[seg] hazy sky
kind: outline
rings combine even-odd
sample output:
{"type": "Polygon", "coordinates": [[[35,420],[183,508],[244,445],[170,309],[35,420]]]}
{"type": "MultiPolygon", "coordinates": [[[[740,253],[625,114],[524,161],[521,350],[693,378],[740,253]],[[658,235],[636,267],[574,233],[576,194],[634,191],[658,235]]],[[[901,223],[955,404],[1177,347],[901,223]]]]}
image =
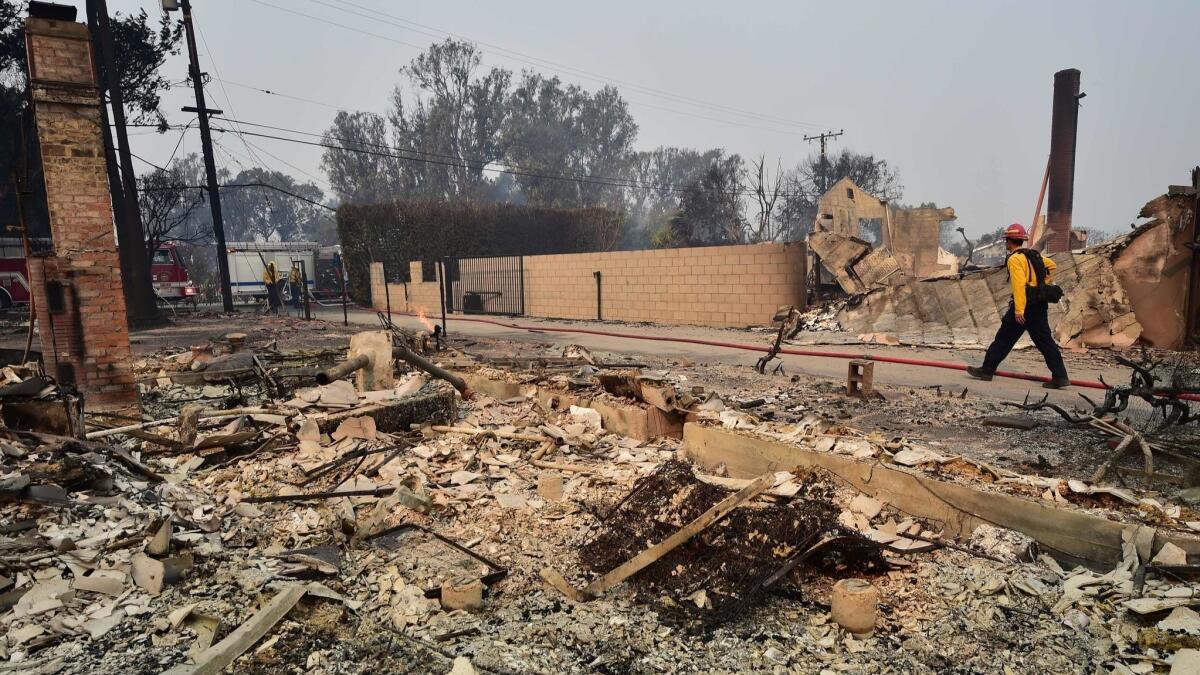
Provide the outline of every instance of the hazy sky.
{"type": "MultiPolygon", "coordinates": [[[[832,147],[872,153],[899,168],[906,202],[953,206],[971,235],[1031,218],[1048,153],[1053,73],[1064,68],[1079,68],[1086,97],[1080,112],[1074,225],[1110,230],[1125,229],[1145,201],[1189,179],[1188,171],[1200,161],[1200,3],[1195,0],[1143,0],[1139,2],[743,2],[612,0],[604,2],[441,0],[434,2],[387,2],[383,0],[193,0],[203,69],[212,75],[209,104],[248,121],[314,132],[326,129],[337,107],[383,112],[402,66],[446,31],[482,43],[485,64],[518,70],[534,67],[489,45],[637,86],[619,85],[639,124],[638,148],[672,145],[699,148],[722,147],[749,157],[764,153],[790,167],[816,148],[801,138],[823,129],[846,130],[832,147]],[[268,95],[239,85],[263,88],[327,105],[268,95]],[[432,27],[415,29],[377,12],[432,27]]],[[[322,179],[319,148],[249,137],[262,164],[306,178],[288,163],[322,179]]],[[[171,156],[180,132],[160,137],[141,130],[130,142],[135,152],[160,164],[171,156]]],[[[224,134],[217,162],[233,170],[255,165],[241,139],[224,134]]],[[[166,95],[164,109],[172,121],[185,122],[192,89],[181,85],[166,95]]],[[[594,90],[602,81],[551,66],[535,68],[594,90]]],[[[159,11],[159,1],[108,0],[111,11],[159,11]]],[[[187,75],[182,54],[166,65],[172,78],[181,82],[187,75]]],[[[199,151],[199,135],[186,133],[177,154],[199,151]]]]}

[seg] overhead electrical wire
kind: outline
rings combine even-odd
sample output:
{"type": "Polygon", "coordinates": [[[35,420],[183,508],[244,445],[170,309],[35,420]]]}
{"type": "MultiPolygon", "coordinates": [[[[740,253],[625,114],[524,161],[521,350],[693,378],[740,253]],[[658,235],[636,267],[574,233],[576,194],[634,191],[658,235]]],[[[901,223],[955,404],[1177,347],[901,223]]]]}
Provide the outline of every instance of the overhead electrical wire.
{"type": "MultiPolygon", "coordinates": [[[[403,26],[388,22],[394,26],[436,38],[452,37],[486,47],[524,61],[529,65],[559,69],[597,81],[619,85],[673,101],[707,108],[715,111],[739,115],[771,123],[810,128],[827,128],[828,125],[796,120],[738,108],[624,80],[525,53],[401,17],[348,0],[334,0],[338,3],[370,12],[375,16],[354,13],[377,20],[380,16],[409,25],[403,26]]],[[[323,0],[308,0],[314,3],[349,12],[348,10],[330,5],[323,0]]]]}
{"type": "MultiPolygon", "coordinates": [[[[482,170],[524,177],[625,188],[654,190],[670,193],[681,193],[691,190],[734,196],[752,196],[756,194],[753,190],[707,190],[689,185],[675,186],[668,184],[646,184],[624,179],[599,176],[571,176],[540,173],[501,163],[483,165],[482,170]]],[[[250,131],[235,132],[234,130],[214,127],[215,131],[226,131],[264,138],[342,151],[457,168],[480,169],[479,162],[471,163],[467,160],[444,160],[421,156],[414,156],[395,153],[432,154],[390,147],[395,152],[386,152],[286,137],[250,131]]],[[[802,193],[779,192],[779,196],[791,196],[802,193]]],[[[359,145],[379,145],[349,141],[359,145]]],[[[311,135],[307,132],[292,132],[311,135]]]]}
{"type": "MultiPolygon", "coordinates": [[[[615,83],[678,103],[716,110],[725,114],[733,114],[768,121],[772,123],[804,127],[810,131],[829,127],[812,123],[785,120],[708,102],[630,83],[597,75],[542,59],[542,63],[536,63],[528,60],[536,57],[507,56],[503,54],[495,55],[544,69],[546,64],[569,71],[573,75],[602,82],[615,83]]],[[[719,123],[788,135],[804,135],[806,131],[781,129],[708,116],[623,97],[627,103],[719,123]]],[[[281,11],[355,32],[385,40],[423,51],[425,47],[354,27],[302,12],[273,4],[264,0],[250,0],[255,3],[281,11]]],[[[310,0],[339,11],[368,18],[406,30],[415,30],[410,28],[341,7],[329,5],[318,0],[310,0]]],[[[493,46],[496,51],[507,51],[514,55],[520,53],[493,46]]],[[[443,35],[455,35],[450,32],[443,35]]]]}
{"type": "MultiPolygon", "coordinates": [[[[219,69],[208,45],[202,27],[193,20],[193,24],[195,25],[205,49],[205,56],[211,64],[217,80],[224,96],[225,102],[231,113],[236,117],[237,114],[233,107],[233,102],[224,86],[224,82],[221,80],[219,69]]],[[[249,156],[254,159],[254,163],[265,166],[265,164],[242,138],[243,144],[246,148],[249,156]]]]}
{"type": "Polygon", "coordinates": [[[307,98],[292,95],[272,90],[223,79],[219,78],[223,83],[269,95],[311,104],[345,112],[355,112],[355,110],[341,107],[328,103],[307,98]]]}
{"type": "MultiPolygon", "coordinates": [[[[755,196],[756,192],[748,189],[732,190],[712,190],[698,187],[693,184],[653,183],[638,182],[632,179],[592,175],[548,174],[539,170],[499,161],[486,161],[433,152],[400,148],[395,146],[368,142],[265,124],[236,120],[243,127],[249,126],[336,141],[369,148],[380,148],[389,152],[306,140],[217,126],[211,127],[214,131],[232,133],[341,151],[458,168],[477,169],[481,167],[485,171],[540,179],[656,191],[664,193],[679,194],[691,190],[733,196],[755,196]]],[[[808,194],[804,192],[780,191],[777,196],[786,197],[808,194]]],[[[222,116],[214,118],[219,121],[228,119],[222,116]]],[[[245,167],[241,162],[234,160],[240,166],[245,167]]]]}

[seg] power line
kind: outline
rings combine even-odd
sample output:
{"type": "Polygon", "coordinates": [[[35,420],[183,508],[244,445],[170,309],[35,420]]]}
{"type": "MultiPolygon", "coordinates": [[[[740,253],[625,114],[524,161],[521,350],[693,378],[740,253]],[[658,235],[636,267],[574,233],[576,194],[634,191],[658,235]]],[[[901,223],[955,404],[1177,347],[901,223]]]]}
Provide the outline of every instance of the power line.
{"type": "MultiPolygon", "coordinates": [[[[699,189],[692,186],[673,186],[669,184],[644,184],[624,179],[595,176],[584,177],[538,173],[500,164],[503,168],[483,168],[494,172],[526,177],[586,184],[602,185],[612,187],[657,190],[662,192],[681,193],[691,189],[699,189]]],[[[478,165],[420,157],[415,157],[380,151],[358,148],[351,148],[324,142],[317,142],[249,131],[242,131],[246,135],[342,151],[457,168],[477,169],[478,165]]],[[[723,194],[743,196],[753,196],[755,192],[748,190],[717,190],[711,191],[723,194]]],[[[781,192],[780,196],[790,196],[798,193],[781,192]]],[[[399,148],[392,148],[397,152],[410,152],[399,148]]],[[[215,127],[219,131],[232,131],[232,130],[215,127]]],[[[373,144],[358,143],[362,145],[379,145],[373,144]]]]}
{"type": "MultiPolygon", "coordinates": [[[[277,126],[239,120],[240,125],[267,129],[306,136],[337,141],[341,143],[387,150],[391,153],[372,153],[410,161],[426,161],[430,163],[459,168],[479,168],[529,177],[597,184],[637,189],[654,190],[679,193],[691,188],[691,184],[659,183],[646,183],[619,177],[573,174],[547,174],[535,167],[524,166],[497,160],[489,160],[399,147],[388,144],[375,143],[321,133],[308,132],[277,126]],[[436,160],[450,160],[446,162],[423,159],[430,156],[436,160]],[[487,168],[495,166],[505,167],[503,169],[487,168]]],[[[343,146],[321,146],[339,150],[354,152],[356,148],[343,146]]],[[[735,191],[729,193],[753,197],[754,191],[735,191]]],[[[262,135],[268,138],[304,143],[297,139],[279,138],[268,135],[262,135]]]]}
{"type": "Polygon", "coordinates": [[[269,95],[293,100],[329,108],[335,110],[345,112],[355,112],[354,110],[340,107],[332,104],[315,100],[282,93],[277,91],[262,88],[228,80],[225,80],[218,77],[217,79],[226,84],[258,92],[269,95]]]}
{"type": "MultiPolygon", "coordinates": [[[[249,126],[337,141],[363,147],[351,147],[242,130],[213,127],[214,130],[347,152],[392,158],[412,162],[425,163],[456,168],[476,169],[532,178],[634,189],[659,191],[664,193],[679,194],[692,189],[736,196],[753,196],[757,194],[752,190],[706,190],[691,184],[661,183],[647,183],[625,178],[590,175],[566,174],[547,174],[534,169],[497,161],[474,160],[447,154],[401,148],[385,144],[374,143],[324,134],[295,130],[277,126],[238,120],[232,120],[244,127],[249,126]],[[364,148],[381,148],[389,152],[364,148]]],[[[214,145],[245,170],[246,166],[230,154],[231,150],[214,141],[214,145]]],[[[803,196],[805,192],[784,192],[779,193],[781,197],[803,196]]]]}
{"type": "Polygon", "coordinates": [[[281,11],[338,27],[358,33],[416,49],[423,51],[424,47],[418,45],[393,38],[332,21],[319,17],[269,3],[262,0],[250,0],[253,2],[281,11]]]}
{"type": "Polygon", "coordinates": [[[822,128],[828,125],[790,119],[742,109],[620,79],[535,56],[407,19],[347,0],[334,0],[340,4],[358,8],[371,13],[365,14],[329,4],[323,0],[308,0],[314,3],[359,16],[376,20],[383,16],[398,23],[383,21],[390,25],[436,38],[451,37],[485,46],[492,50],[511,55],[507,58],[540,67],[549,66],[597,81],[617,84],[669,100],[773,123],[799,127],[822,128]]]}
{"type": "MultiPolygon", "coordinates": [[[[267,183],[257,182],[247,183],[228,183],[219,185],[220,188],[267,188],[332,212],[337,212],[336,208],[310,199],[282,188],[267,183]]],[[[147,192],[194,189],[206,190],[207,186],[199,185],[176,185],[172,186],[149,187],[142,190],[147,192]]]]}
{"type": "MultiPolygon", "coordinates": [[[[616,83],[651,95],[681,103],[759,119],[774,123],[800,127],[821,128],[825,126],[811,123],[786,120],[694,99],[610,78],[589,74],[585,71],[562,65],[554,66],[569,71],[576,76],[601,82],[616,83]]],[[[802,135],[802,131],[789,130],[767,127],[708,116],[626,98],[627,103],[729,125],[789,135],[802,135]]],[[[272,4],[263,0],[250,0],[258,4],[312,20],[423,51],[425,47],[354,27],[302,12],[272,4]]],[[[496,56],[538,67],[547,67],[541,63],[532,62],[519,57],[500,54],[496,56]]],[[[344,8],[330,6],[333,9],[362,16],[367,16],[344,8]]],[[[413,30],[383,20],[382,22],[402,29],[413,30]]],[[[497,47],[491,47],[499,51],[512,51],[497,47]]],[[[537,59],[553,66],[554,62],[537,59]]],[[[378,17],[367,17],[379,21],[378,17]]]]}
{"type": "MultiPolygon", "coordinates": [[[[205,36],[201,26],[197,25],[196,27],[206,51],[206,55],[212,66],[220,87],[224,96],[226,104],[232,114],[236,117],[237,115],[236,110],[234,110],[232,100],[224,86],[224,82],[221,80],[219,69],[212,55],[212,51],[207,44],[205,36]]],[[[255,159],[258,164],[265,164],[253,152],[243,138],[243,142],[250,157],[255,159]]]]}

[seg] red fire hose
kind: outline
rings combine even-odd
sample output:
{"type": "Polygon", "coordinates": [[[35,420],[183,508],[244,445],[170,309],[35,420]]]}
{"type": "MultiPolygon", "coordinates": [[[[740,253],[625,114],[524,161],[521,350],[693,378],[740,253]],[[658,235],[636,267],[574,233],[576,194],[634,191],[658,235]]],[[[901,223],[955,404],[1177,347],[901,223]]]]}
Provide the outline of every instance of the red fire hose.
{"type": "MultiPolygon", "coordinates": [[[[450,320],[484,323],[514,329],[536,332],[573,333],[649,341],[693,344],[764,353],[770,351],[767,346],[671,336],[642,335],[584,328],[544,327],[524,326],[485,318],[456,316],[446,318],[450,320]]],[[[960,363],[875,354],[864,352],[860,353],[781,348],[780,354],[870,361],[965,371],[968,365],[960,363]]],[[[1038,382],[1049,382],[1051,377],[1018,372],[997,370],[994,375],[998,377],[1038,382]]],[[[1096,389],[1109,389],[1106,385],[1098,381],[1071,379],[1072,386],[1096,389]]],[[[1200,394],[1181,394],[1178,398],[1190,401],[1200,401],[1200,394]]],[[[399,315],[415,316],[419,315],[400,312],[392,312],[399,315]]]]}

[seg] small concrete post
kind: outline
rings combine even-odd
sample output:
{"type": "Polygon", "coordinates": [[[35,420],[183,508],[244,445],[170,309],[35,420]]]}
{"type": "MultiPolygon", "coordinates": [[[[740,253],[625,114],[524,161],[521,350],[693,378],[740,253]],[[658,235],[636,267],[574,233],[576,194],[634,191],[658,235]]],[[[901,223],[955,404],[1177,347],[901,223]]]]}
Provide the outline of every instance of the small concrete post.
{"type": "Polygon", "coordinates": [[[850,396],[866,399],[873,394],[873,362],[864,360],[851,360],[848,366],[847,393],[850,396]]]}

